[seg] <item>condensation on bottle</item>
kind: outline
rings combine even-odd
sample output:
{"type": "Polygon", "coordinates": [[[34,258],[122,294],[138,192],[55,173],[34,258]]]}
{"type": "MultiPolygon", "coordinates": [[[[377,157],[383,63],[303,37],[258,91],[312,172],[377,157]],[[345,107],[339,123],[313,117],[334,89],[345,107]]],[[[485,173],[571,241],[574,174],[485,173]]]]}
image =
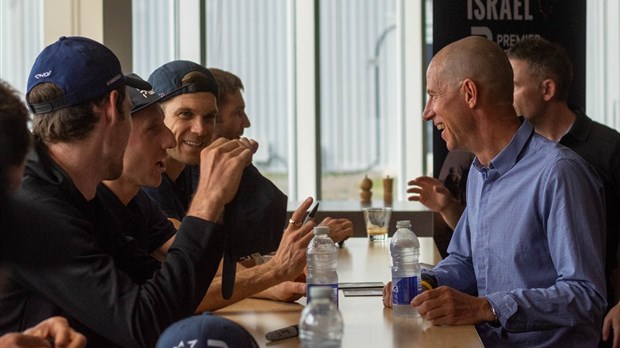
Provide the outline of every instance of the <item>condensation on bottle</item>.
{"type": "Polygon", "coordinates": [[[420,255],[420,246],[418,238],[412,230],[410,220],[402,220],[397,222],[396,230],[390,243],[390,249],[392,260],[392,301],[393,315],[396,317],[416,317],[420,315],[415,308],[410,305],[411,301],[415,296],[421,292],[419,259],[420,255]]]}
{"type": "Polygon", "coordinates": [[[314,237],[310,242],[307,249],[307,264],[308,270],[306,279],[307,285],[307,300],[310,301],[312,297],[311,289],[316,286],[327,286],[332,288],[332,300],[337,307],[338,305],[338,285],[337,262],[337,255],[338,251],[334,242],[329,236],[329,228],[326,226],[318,226],[314,228],[314,237]]]}
{"type": "Polygon", "coordinates": [[[333,289],[329,286],[315,286],[310,289],[311,299],[302,312],[299,324],[299,335],[303,348],[313,348],[324,347],[335,348],[340,347],[343,335],[344,326],[342,316],[336,305],[334,303],[331,298],[333,289]]]}

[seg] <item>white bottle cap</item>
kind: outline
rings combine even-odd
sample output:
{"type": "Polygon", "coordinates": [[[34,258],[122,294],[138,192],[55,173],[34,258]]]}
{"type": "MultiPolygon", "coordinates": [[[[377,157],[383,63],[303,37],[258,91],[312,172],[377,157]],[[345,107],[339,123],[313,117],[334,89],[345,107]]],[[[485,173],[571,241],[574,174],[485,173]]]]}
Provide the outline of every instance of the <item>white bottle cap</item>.
{"type": "Polygon", "coordinates": [[[410,220],[399,220],[401,221],[397,221],[396,226],[397,230],[399,228],[411,228],[412,226],[410,220]]]}
{"type": "Polygon", "coordinates": [[[314,228],[314,232],[313,230],[314,235],[329,234],[329,227],[325,226],[317,226],[315,227],[314,228]]]}

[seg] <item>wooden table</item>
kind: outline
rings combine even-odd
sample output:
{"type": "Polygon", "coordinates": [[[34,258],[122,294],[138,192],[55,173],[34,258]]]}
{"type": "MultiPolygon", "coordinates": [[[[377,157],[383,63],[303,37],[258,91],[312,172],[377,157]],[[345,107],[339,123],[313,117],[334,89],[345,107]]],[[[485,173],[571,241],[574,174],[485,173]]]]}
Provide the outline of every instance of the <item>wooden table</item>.
{"type": "MultiPolygon", "coordinates": [[[[391,309],[383,308],[381,297],[345,297],[339,290],[339,307],[344,319],[344,337],[341,347],[484,347],[473,326],[459,326],[445,327],[433,326],[424,319],[393,318],[391,309]]],[[[266,332],[298,323],[305,299],[300,300],[299,303],[284,303],[255,299],[247,299],[215,312],[238,323],[250,331],[261,347],[300,347],[299,338],[291,338],[280,341],[270,342],[265,339],[266,332]]],[[[338,262],[339,282],[370,281],[379,281],[386,282],[390,280],[389,240],[382,242],[370,242],[365,238],[350,238],[339,251],[338,262]]],[[[435,264],[440,258],[431,237],[421,237],[421,263],[435,264]]]]}
{"type": "MultiPolygon", "coordinates": [[[[366,233],[365,222],[363,214],[363,208],[368,206],[377,207],[384,207],[383,201],[374,201],[368,205],[362,205],[356,201],[321,201],[319,209],[315,221],[319,222],[325,217],[350,219],[353,224],[353,237],[365,237],[366,233]]],[[[414,231],[416,235],[426,237],[433,236],[433,212],[420,203],[407,201],[403,202],[395,202],[391,205],[392,209],[389,232],[390,236],[395,230],[395,225],[398,220],[410,220],[414,231]]],[[[294,210],[299,206],[301,202],[288,202],[288,219],[294,210]]]]}

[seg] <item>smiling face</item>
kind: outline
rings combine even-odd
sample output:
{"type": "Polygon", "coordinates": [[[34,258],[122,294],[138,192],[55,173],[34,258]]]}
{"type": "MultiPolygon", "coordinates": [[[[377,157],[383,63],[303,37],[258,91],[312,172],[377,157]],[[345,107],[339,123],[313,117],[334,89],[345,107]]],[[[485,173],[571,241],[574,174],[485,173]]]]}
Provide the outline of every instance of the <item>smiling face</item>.
{"type": "Polygon", "coordinates": [[[123,178],[137,186],[156,187],[161,183],[161,173],[165,171],[164,160],[167,156],[167,149],[174,147],[175,141],[171,131],[165,126],[163,111],[157,103],[135,113],[131,116],[133,127],[124,157],[124,165],[123,178]]]}
{"type": "Polygon", "coordinates": [[[213,138],[216,117],[217,113],[216,98],[212,93],[204,92],[198,92],[196,93],[188,93],[179,95],[162,104],[165,117],[164,121],[166,125],[172,132],[176,141],[176,146],[168,150],[168,155],[176,161],[185,165],[196,165],[200,163],[200,151],[210,144],[213,138]]]}
{"type": "Polygon", "coordinates": [[[441,131],[441,136],[446,142],[447,147],[450,151],[457,150],[466,150],[467,131],[469,131],[465,116],[466,114],[461,96],[461,90],[462,84],[455,84],[449,85],[444,82],[444,78],[438,66],[437,62],[431,62],[427,71],[427,92],[429,97],[423,113],[423,119],[426,121],[432,121],[436,128],[441,131]]]}
{"type": "Polygon", "coordinates": [[[248,117],[245,112],[245,103],[240,90],[237,91],[224,97],[224,100],[220,101],[219,105],[219,109],[215,131],[215,138],[223,137],[227,139],[238,139],[243,135],[244,129],[250,127],[250,122],[248,117]]]}

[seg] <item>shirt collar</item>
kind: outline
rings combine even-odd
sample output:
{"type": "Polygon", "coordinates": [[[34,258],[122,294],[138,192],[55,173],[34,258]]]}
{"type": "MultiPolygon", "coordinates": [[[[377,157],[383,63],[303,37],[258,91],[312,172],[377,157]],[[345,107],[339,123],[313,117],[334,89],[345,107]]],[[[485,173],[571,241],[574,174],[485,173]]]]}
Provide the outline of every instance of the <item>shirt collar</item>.
{"type": "Polygon", "coordinates": [[[521,116],[519,118],[521,122],[521,125],[510,142],[496,157],[492,159],[487,169],[480,163],[477,157],[475,158],[473,163],[475,167],[479,172],[484,173],[485,179],[487,176],[492,178],[496,176],[498,177],[506,173],[518,161],[520,153],[521,153],[529,139],[534,133],[534,129],[532,125],[521,116]]]}
{"type": "Polygon", "coordinates": [[[589,118],[581,111],[574,111],[576,118],[568,133],[563,137],[570,136],[582,142],[586,141],[590,133],[593,123],[593,121],[589,118]]]}
{"type": "Polygon", "coordinates": [[[119,218],[119,221],[123,222],[132,219],[135,214],[129,208],[135,199],[135,195],[131,200],[126,207],[123,203],[113,191],[103,183],[99,183],[97,189],[97,193],[100,198],[105,201],[108,209],[112,211],[115,216],[119,218]]]}

